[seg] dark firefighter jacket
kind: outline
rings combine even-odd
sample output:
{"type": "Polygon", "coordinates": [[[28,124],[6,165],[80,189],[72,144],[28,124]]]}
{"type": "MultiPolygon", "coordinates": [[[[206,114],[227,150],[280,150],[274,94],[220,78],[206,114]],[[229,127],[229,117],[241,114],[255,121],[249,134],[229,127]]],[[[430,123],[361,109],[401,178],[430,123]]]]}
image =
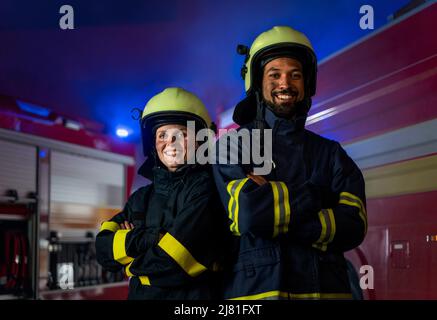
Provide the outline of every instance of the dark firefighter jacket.
{"type": "MultiPolygon", "coordinates": [[[[339,144],[304,129],[306,117],[289,120],[276,117],[270,110],[266,110],[266,125],[271,128],[273,137],[272,154],[274,169],[265,177],[268,183],[260,185],[246,175],[254,169],[252,164],[246,165],[240,164],[218,164],[213,166],[215,181],[229,218],[230,230],[234,236],[235,243],[231,261],[232,267],[226,272],[225,299],[351,299],[351,290],[348,279],[346,261],[342,253],[356,247],[363,241],[367,227],[364,180],[360,170],[339,144]]],[[[233,146],[230,139],[225,143],[241,152],[241,142],[233,146]]],[[[254,126],[253,122],[240,128],[238,132],[245,128],[252,132],[254,126]]]]}
{"type": "Polygon", "coordinates": [[[153,183],[139,189],[131,195],[123,210],[109,221],[103,223],[96,239],[97,260],[105,268],[112,271],[117,271],[124,268],[127,275],[131,277],[129,285],[129,299],[178,299],[182,300],[193,299],[217,299],[217,287],[214,282],[216,271],[219,267],[221,240],[226,227],[223,208],[218,197],[210,170],[206,166],[191,165],[172,173],[156,166],[153,170],[153,183]],[[134,224],[134,228],[130,230],[120,230],[119,224],[126,220],[134,224]],[[164,236],[159,240],[160,233],[164,236]]]}

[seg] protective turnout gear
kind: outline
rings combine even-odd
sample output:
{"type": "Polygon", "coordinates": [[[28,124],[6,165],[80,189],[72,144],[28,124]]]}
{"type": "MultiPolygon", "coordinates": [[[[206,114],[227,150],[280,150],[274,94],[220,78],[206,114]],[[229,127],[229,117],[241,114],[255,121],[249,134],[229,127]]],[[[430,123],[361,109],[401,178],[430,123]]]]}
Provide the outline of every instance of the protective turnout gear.
{"type": "MultiPolygon", "coordinates": [[[[217,298],[218,290],[217,276],[221,257],[221,248],[225,234],[225,216],[214,184],[210,167],[196,164],[184,164],[173,172],[169,171],[156,160],[156,151],[153,158],[154,141],[143,140],[145,153],[149,157],[139,170],[140,174],[151,180],[152,184],[139,189],[131,195],[122,212],[113,217],[110,221],[104,222],[96,239],[97,260],[105,269],[115,271],[124,268],[126,275],[130,277],[129,290],[129,299],[206,299],[217,298]],[[119,226],[124,220],[134,224],[134,228],[130,230],[121,230],[119,226]]],[[[147,104],[141,121],[142,131],[153,137],[157,128],[166,124],[180,124],[187,125],[186,120],[193,120],[201,128],[211,127],[211,120],[203,103],[191,93],[179,88],[169,88],[152,98],[147,104]]]]}
{"type": "MultiPolygon", "coordinates": [[[[247,176],[253,171],[253,165],[218,164],[213,166],[215,180],[223,203],[228,213],[230,230],[233,234],[235,243],[232,264],[227,268],[225,284],[225,299],[275,299],[326,298],[343,299],[352,297],[347,270],[343,252],[353,249],[362,242],[366,233],[367,223],[365,204],[364,182],[361,172],[338,143],[324,138],[304,129],[305,118],[290,120],[280,118],[267,108],[266,113],[267,127],[273,129],[273,161],[275,165],[270,174],[263,177],[268,183],[247,176]]],[[[240,160],[243,146],[238,141],[238,145],[232,145],[229,149],[238,149],[240,160]]],[[[252,131],[254,127],[254,122],[242,127],[252,131]]]]}
{"type": "Polygon", "coordinates": [[[237,47],[238,53],[245,55],[245,61],[240,73],[245,81],[245,86],[247,97],[237,104],[234,111],[233,119],[237,124],[242,125],[246,124],[255,119],[258,113],[258,120],[264,117],[264,108],[260,99],[261,93],[261,85],[263,70],[264,66],[270,61],[279,57],[291,57],[301,62],[303,68],[305,88],[305,96],[303,101],[299,103],[299,114],[306,115],[311,106],[311,97],[315,94],[316,88],[317,64],[317,59],[312,46],[308,39],[303,33],[286,26],[276,26],[271,29],[259,35],[254,41],[250,49],[242,44],[237,47]]]}
{"type": "Polygon", "coordinates": [[[153,183],[139,189],[131,195],[122,212],[102,224],[101,229],[96,238],[96,248],[98,262],[107,270],[116,271],[124,268],[126,275],[131,277],[129,285],[129,299],[208,299],[217,298],[218,288],[215,280],[221,257],[220,249],[223,244],[224,215],[221,203],[216,193],[212,177],[205,167],[190,165],[172,173],[162,168],[153,168],[153,183]],[[118,224],[127,221],[134,224],[134,228],[130,230],[121,230],[118,224]]]}
{"type": "MultiPolygon", "coordinates": [[[[237,150],[238,164],[233,164],[237,155],[228,154],[226,164],[223,160],[213,167],[214,176],[223,204],[227,210],[230,231],[233,235],[234,244],[229,264],[226,268],[224,298],[230,299],[352,299],[346,261],[342,253],[356,247],[362,242],[367,230],[367,223],[364,180],[361,172],[339,143],[322,137],[305,129],[305,124],[312,97],[315,93],[317,62],[309,40],[301,33],[288,27],[275,27],[256,38],[250,50],[239,47],[239,52],[247,55],[242,72],[245,82],[247,97],[235,106],[233,120],[240,125],[239,132],[246,128],[251,134],[254,129],[272,129],[272,141],[265,141],[272,145],[272,171],[261,177],[254,176],[255,165],[251,154],[249,164],[241,162],[247,149],[242,139],[228,139],[230,135],[224,135],[219,139],[226,139],[217,143],[217,155],[222,149],[219,145],[226,145],[229,150],[237,150]],[[301,62],[303,68],[304,98],[295,104],[296,112],[292,119],[285,119],[275,114],[262,100],[262,74],[264,66],[269,62],[279,57],[292,57],[301,62]]],[[[254,147],[252,143],[257,135],[250,135],[250,146],[254,147]]]]}

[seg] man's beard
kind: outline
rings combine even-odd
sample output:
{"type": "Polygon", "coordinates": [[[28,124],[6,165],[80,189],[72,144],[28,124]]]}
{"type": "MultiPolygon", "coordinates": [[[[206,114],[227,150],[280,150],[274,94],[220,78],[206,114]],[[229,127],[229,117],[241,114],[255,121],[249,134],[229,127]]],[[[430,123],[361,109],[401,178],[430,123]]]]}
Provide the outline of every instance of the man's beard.
{"type": "MultiPolygon", "coordinates": [[[[266,104],[277,116],[288,119],[292,119],[296,114],[297,104],[300,102],[296,100],[290,102],[278,103],[274,103],[275,100],[272,96],[272,101],[267,101],[264,97],[264,101],[266,104]]],[[[294,88],[290,88],[284,90],[273,92],[273,96],[277,97],[282,94],[293,95],[297,98],[299,92],[294,88]]]]}
{"type": "Polygon", "coordinates": [[[275,115],[282,118],[291,119],[295,116],[296,112],[296,104],[299,102],[293,102],[286,104],[277,104],[270,101],[268,101],[264,99],[264,103],[268,106],[267,107],[273,111],[275,115]]]}

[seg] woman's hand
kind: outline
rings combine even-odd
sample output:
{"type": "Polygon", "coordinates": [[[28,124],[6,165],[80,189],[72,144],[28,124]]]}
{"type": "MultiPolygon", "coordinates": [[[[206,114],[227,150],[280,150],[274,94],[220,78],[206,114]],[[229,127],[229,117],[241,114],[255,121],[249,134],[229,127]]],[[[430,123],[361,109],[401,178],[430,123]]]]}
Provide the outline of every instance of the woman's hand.
{"type": "Polygon", "coordinates": [[[124,221],[124,222],[120,224],[120,228],[123,230],[130,230],[134,228],[134,225],[133,224],[128,222],[129,221],[124,221]]]}

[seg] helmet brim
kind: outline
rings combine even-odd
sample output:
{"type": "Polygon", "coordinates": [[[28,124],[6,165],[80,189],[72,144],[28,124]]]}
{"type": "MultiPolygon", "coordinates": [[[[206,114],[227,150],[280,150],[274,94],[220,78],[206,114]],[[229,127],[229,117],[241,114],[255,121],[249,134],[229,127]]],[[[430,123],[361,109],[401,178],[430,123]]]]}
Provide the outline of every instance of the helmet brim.
{"type": "Polygon", "coordinates": [[[306,91],[310,98],[315,94],[316,86],[317,61],[314,52],[306,46],[296,43],[288,43],[279,43],[266,47],[258,52],[256,54],[253,58],[251,64],[251,69],[252,85],[248,94],[252,91],[261,89],[263,71],[266,64],[275,59],[283,57],[287,57],[295,59],[301,63],[302,65],[305,81],[306,91]]]}
{"type": "Polygon", "coordinates": [[[196,134],[200,129],[209,128],[205,122],[202,118],[192,114],[193,113],[181,112],[177,111],[173,112],[164,111],[166,112],[156,112],[149,116],[145,117],[141,120],[141,130],[143,145],[143,152],[145,157],[149,156],[151,152],[154,148],[156,130],[160,127],[164,125],[176,124],[186,126],[188,121],[194,121],[196,134]]]}

